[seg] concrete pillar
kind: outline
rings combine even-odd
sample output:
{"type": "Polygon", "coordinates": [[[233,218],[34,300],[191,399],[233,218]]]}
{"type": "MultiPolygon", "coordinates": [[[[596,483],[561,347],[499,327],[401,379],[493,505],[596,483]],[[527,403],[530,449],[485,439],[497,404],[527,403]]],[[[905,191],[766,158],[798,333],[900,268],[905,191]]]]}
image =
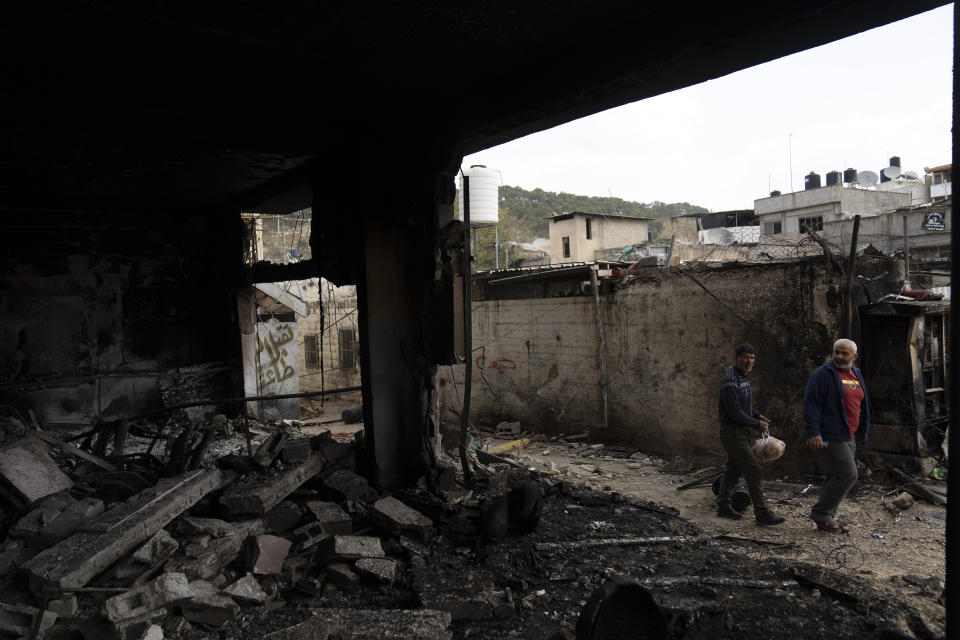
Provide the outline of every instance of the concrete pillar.
{"type": "Polygon", "coordinates": [[[363,260],[358,284],[364,421],[369,452],[370,478],[376,484],[387,487],[409,485],[426,471],[427,460],[423,444],[425,382],[424,377],[426,345],[424,339],[425,294],[432,282],[431,271],[424,269],[424,221],[400,217],[372,216],[365,221],[363,235],[363,260]]]}

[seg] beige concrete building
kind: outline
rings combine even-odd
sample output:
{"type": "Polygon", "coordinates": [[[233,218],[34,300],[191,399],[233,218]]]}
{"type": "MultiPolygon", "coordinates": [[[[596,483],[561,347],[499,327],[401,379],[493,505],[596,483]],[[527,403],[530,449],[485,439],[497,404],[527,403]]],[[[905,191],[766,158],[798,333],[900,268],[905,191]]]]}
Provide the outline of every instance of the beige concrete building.
{"type": "Polygon", "coordinates": [[[754,209],[759,218],[762,235],[771,236],[783,233],[804,233],[802,225],[807,224],[815,231],[821,231],[826,223],[839,220],[852,219],[854,215],[871,216],[894,211],[900,208],[910,206],[912,202],[911,194],[891,191],[879,191],[837,184],[763,198],[755,200],[754,209]]]}
{"type": "Polygon", "coordinates": [[[631,216],[620,214],[597,214],[582,212],[569,212],[548,217],[551,264],[593,261],[614,250],[621,249],[625,246],[649,242],[648,222],[651,218],[631,216]]]}
{"type": "Polygon", "coordinates": [[[357,316],[356,286],[335,287],[325,280],[319,279],[319,287],[315,281],[309,281],[306,316],[296,319],[299,338],[299,388],[301,392],[315,391],[356,386],[360,385],[359,338],[359,320],[357,316]]]}

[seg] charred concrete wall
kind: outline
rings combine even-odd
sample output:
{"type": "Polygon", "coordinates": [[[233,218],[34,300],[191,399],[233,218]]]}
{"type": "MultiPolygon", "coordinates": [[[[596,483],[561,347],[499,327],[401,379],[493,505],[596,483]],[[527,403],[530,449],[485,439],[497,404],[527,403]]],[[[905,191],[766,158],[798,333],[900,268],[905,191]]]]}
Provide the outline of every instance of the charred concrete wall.
{"type": "MultiPolygon", "coordinates": [[[[802,395],[809,373],[826,359],[838,332],[841,304],[837,274],[820,259],[801,262],[692,269],[636,279],[601,294],[607,355],[609,425],[604,429],[596,306],[583,282],[573,283],[569,297],[499,299],[476,301],[473,321],[474,339],[472,419],[475,424],[493,425],[502,420],[521,420],[528,429],[544,433],[589,431],[597,440],[625,444],[659,454],[719,453],[717,406],[718,380],[733,361],[733,347],[747,340],[758,349],[758,362],[751,376],[757,408],[773,420],[773,433],[787,441],[790,454],[796,456],[803,438],[799,417],[802,395]]],[[[449,367],[439,371],[443,405],[457,411],[461,406],[463,370],[449,367]]],[[[444,409],[443,418],[451,421],[454,415],[444,409]]]]}
{"type": "Polygon", "coordinates": [[[163,216],[53,213],[42,216],[3,216],[0,231],[4,239],[0,269],[0,402],[33,409],[43,423],[89,423],[97,417],[116,418],[173,403],[237,395],[239,347],[234,296],[240,273],[241,224],[235,215],[163,216]]]}

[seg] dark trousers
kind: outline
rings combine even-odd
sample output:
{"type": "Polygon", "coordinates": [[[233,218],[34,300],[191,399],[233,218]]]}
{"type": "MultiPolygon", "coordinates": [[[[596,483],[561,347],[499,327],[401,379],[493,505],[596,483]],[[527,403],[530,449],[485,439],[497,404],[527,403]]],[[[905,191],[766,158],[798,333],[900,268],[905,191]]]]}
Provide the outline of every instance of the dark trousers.
{"type": "Polygon", "coordinates": [[[845,442],[831,441],[829,446],[820,450],[820,460],[826,472],[826,478],[817,503],[811,508],[811,518],[819,522],[823,522],[835,519],[839,504],[858,480],[858,473],[855,460],[856,445],[854,441],[845,442]]]}
{"type": "Polygon", "coordinates": [[[720,441],[728,456],[724,474],[717,499],[718,508],[730,507],[731,496],[741,475],[746,482],[755,513],[768,509],[762,486],[762,465],[750,449],[759,436],[759,431],[743,425],[720,423],[720,441]]]}

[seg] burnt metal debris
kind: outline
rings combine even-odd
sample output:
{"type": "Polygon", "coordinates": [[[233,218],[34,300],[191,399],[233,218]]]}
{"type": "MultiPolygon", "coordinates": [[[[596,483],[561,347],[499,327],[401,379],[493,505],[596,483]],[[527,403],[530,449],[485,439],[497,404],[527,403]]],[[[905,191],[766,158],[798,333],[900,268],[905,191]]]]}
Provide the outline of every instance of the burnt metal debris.
{"type": "MultiPolygon", "coordinates": [[[[453,452],[438,454],[435,471],[416,486],[387,492],[370,485],[362,473],[364,439],[302,430],[296,420],[265,423],[219,416],[203,421],[103,425],[79,434],[46,432],[28,420],[6,419],[0,457],[0,498],[4,506],[0,546],[0,637],[95,640],[229,637],[244,640],[268,638],[469,638],[596,639],[628,637],[659,638],[768,637],[790,627],[799,638],[816,637],[816,628],[832,628],[842,638],[887,628],[897,603],[883,600],[856,579],[786,562],[772,555],[786,545],[772,546],[761,560],[730,553],[731,536],[708,536],[667,505],[628,501],[620,493],[591,490],[521,464],[507,450],[498,456],[478,449],[470,451],[471,482],[465,483],[453,452]]],[[[581,458],[601,447],[571,444],[581,458]]],[[[688,486],[708,486],[712,475],[688,486]]]]}

